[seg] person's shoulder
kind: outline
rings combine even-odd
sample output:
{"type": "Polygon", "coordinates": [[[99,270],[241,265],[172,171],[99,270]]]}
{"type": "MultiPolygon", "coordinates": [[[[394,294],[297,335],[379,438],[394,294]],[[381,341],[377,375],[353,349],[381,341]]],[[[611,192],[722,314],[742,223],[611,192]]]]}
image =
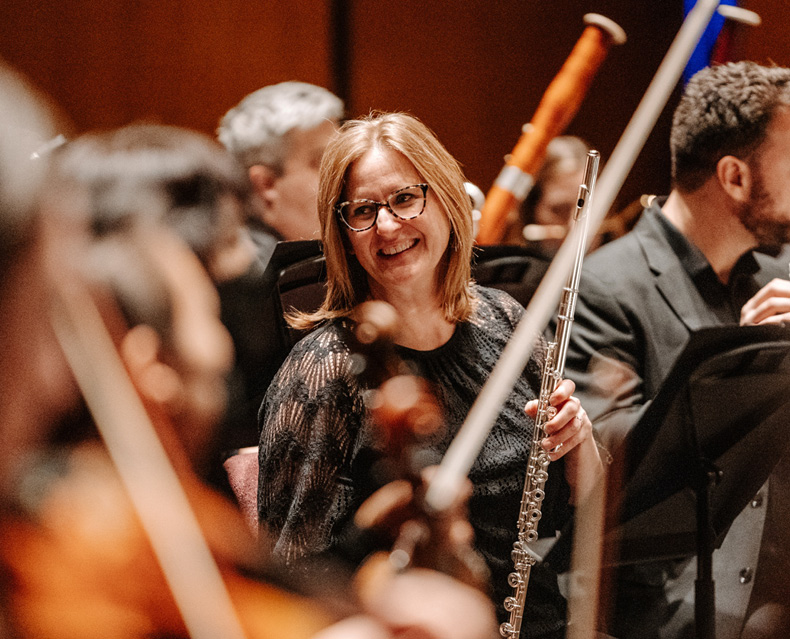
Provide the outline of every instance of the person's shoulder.
{"type": "Polygon", "coordinates": [[[321,325],[310,332],[295,344],[288,355],[277,376],[282,379],[284,373],[289,372],[310,370],[314,372],[320,369],[322,376],[331,377],[346,376],[350,352],[345,334],[346,330],[344,320],[333,320],[321,325]]]}
{"type": "Polygon", "coordinates": [[[295,344],[269,385],[259,413],[259,424],[265,423],[271,416],[296,405],[301,405],[302,414],[313,414],[319,406],[331,407],[340,395],[349,395],[356,384],[351,363],[351,354],[343,333],[342,321],[336,320],[318,327],[295,344]]]}
{"type": "Polygon", "coordinates": [[[639,251],[639,243],[636,232],[633,229],[624,235],[601,246],[589,254],[585,259],[585,268],[602,272],[618,270],[618,261],[639,251]]]}
{"type": "Polygon", "coordinates": [[[788,275],[788,264],[790,264],[790,244],[786,244],[773,250],[768,249],[764,250],[760,249],[755,250],[754,256],[764,280],[765,279],[777,277],[786,279],[788,275]]]}
{"type": "Polygon", "coordinates": [[[324,323],[309,332],[303,337],[296,342],[291,351],[290,356],[298,357],[310,354],[319,354],[324,351],[328,354],[333,353],[349,352],[345,335],[346,330],[344,320],[333,320],[324,323]]]}
{"type": "Polygon", "coordinates": [[[601,246],[586,257],[584,265],[584,273],[591,273],[603,281],[610,283],[643,277],[650,268],[649,262],[660,252],[671,250],[667,236],[667,232],[662,221],[661,205],[665,198],[661,198],[644,210],[633,228],[622,236],[601,246]]]}
{"type": "Polygon", "coordinates": [[[585,284],[597,283],[608,288],[617,288],[634,279],[644,280],[648,267],[642,246],[634,229],[629,233],[598,248],[586,257],[583,266],[580,286],[585,289],[585,284]]]}
{"type": "MultiPolygon", "coordinates": [[[[515,329],[524,315],[524,308],[521,303],[507,293],[498,289],[474,285],[474,292],[477,302],[476,310],[472,323],[488,343],[497,344],[496,348],[499,353],[510,339],[515,329]]],[[[533,373],[537,373],[539,381],[540,372],[545,355],[545,340],[540,335],[534,345],[528,368],[533,373]]]]}
{"type": "Polygon", "coordinates": [[[478,321],[500,317],[507,317],[509,324],[515,324],[523,313],[524,308],[517,300],[507,293],[501,290],[482,286],[474,284],[472,289],[475,302],[475,309],[473,319],[478,321]]]}
{"type": "Polygon", "coordinates": [[[472,289],[474,299],[475,298],[478,309],[487,307],[500,308],[518,307],[523,309],[520,303],[508,293],[499,289],[473,284],[472,289]]]}

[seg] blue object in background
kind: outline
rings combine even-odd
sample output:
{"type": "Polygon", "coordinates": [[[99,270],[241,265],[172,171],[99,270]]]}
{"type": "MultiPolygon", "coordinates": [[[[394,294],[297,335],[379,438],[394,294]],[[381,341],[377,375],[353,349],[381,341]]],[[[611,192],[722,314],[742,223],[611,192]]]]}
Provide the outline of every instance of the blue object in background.
{"type": "MultiPolygon", "coordinates": [[[[711,56],[716,45],[717,40],[724,25],[725,18],[717,12],[715,12],[708,26],[691,56],[682,76],[684,85],[697,71],[707,66],[711,63],[711,56]]],[[[684,18],[696,4],[696,0],[684,0],[684,18]]],[[[721,0],[720,5],[737,6],[737,0],[721,0]]]]}

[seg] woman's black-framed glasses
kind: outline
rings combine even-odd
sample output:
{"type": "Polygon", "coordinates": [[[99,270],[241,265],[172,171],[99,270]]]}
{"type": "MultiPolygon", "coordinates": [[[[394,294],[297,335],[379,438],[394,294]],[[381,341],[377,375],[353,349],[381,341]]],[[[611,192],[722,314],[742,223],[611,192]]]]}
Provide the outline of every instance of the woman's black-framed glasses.
{"type": "Polygon", "coordinates": [[[392,192],[387,198],[386,202],[363,199],[348,201],[337,204],[335,208],[344,224],[351,230],[357,232],[365,231],[375,226],[380,208],[385,206],[393,216],[401,220],[410,220],[419,216],[424,210],[427,196],[428,184],[422,183],[401,188],[392,192]]]}

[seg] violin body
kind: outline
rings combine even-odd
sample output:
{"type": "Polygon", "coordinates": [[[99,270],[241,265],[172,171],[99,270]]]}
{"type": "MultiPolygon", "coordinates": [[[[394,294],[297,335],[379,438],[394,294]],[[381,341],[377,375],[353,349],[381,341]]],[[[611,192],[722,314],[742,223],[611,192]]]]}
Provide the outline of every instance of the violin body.
{"type": "MultiPolygon", "coordinates": [[[[18,636],[40,639],[118,639],[189,636],[172,594],[142,526],[106,453],[98,443],[85,443],[70,452],[67,473],[51,483],[34,511],[5,517],[0,526],[0,562],[9,582],[6,597],[10,620],[18,636]]],[[[246,525],[233,505],[192,477],[181,478],[247,637],[253,639],[308,638],[337,619],[317,602],[249,577],[243,567],[253,565],[257,550],[246,525]]]]}

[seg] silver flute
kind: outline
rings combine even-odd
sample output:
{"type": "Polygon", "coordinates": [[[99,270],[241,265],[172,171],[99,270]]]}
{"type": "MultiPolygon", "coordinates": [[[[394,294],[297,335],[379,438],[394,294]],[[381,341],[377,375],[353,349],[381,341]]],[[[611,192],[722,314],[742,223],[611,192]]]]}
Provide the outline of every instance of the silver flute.
{"type": "Polygon", "coordinates": [[[514,590],[513,594],[505,599],[504,607],[510,613],[509,620],[500,626],[500,634],[507,639],[519,639],[528,585],[532,566],[540,559],[531,547],[538,539],[537,527],[542,514],[541,510],[545,483],[548,477],[549,453],[542,448],[541,442],[547,435],[543,427],[556,413],[556,409],[550,405],[549,398],[563,378],[569,338],[574,316],[582,265],[586,244],[588,215],[597,177],[600,154],[592,149],[587,156],[583,180],[580,186],[573,223],[579,228],[574,267],[564,288],[559,307],[554,341],[548,343],[542,374],[541,385],[528,465],[517,524],[518,535],[511,554],[515,570],[508,575],[508,583],[514,590]]]}

